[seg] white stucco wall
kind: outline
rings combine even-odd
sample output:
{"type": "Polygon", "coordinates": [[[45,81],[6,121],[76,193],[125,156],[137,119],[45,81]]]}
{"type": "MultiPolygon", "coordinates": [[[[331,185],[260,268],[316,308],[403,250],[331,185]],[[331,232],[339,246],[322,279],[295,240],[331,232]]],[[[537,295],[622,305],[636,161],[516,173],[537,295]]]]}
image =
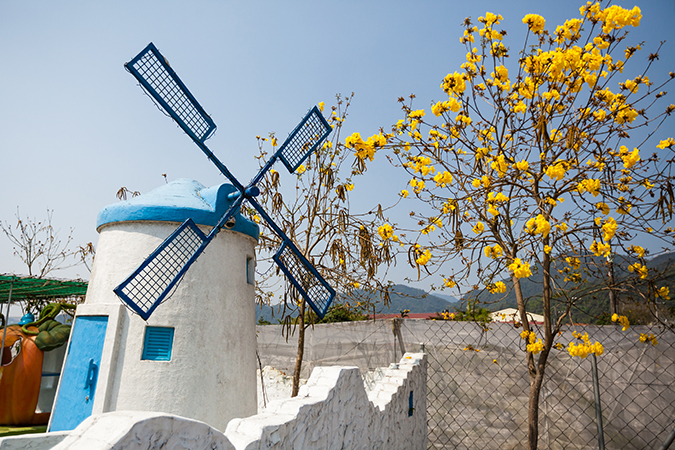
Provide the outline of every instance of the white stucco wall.
{"type": "Polygon", "coordinates": [[[78,315],[106,315],[110,316],[97,388],[93,414],[121,410],[164,412],[203,421],[218,429],[224,429],[231,418],[250,416],[257,411],[256,385],[254,285],[247,283],[246,266],[247,258],[254,258],[255,240],[248,235],[226,230],[221,231],[185,275],[168,299],[158,307],[146,322],[126,308],[120,308],[121,301],[112,291],[180,224],[167,222],[119,222],[101,226],[96,257],[85,302],[78,310],[78,315]],[[141,360],[146,325],[175,328],[171,362],[141,360]]]}
{"type": "Polygon", "coordinates": [[[406,450],[426,448],[426,359],[423,354],[407,353],[399,363],[381,371],[382,377],[372,385],[372,390],[367,394],[359,369],[355,367],[316,367],[305,385],[300,388],[299,397],[271,402],[262,414],[243,419],[235,419],[229,423],[225,433],[237,450],[282,449],[371,449],[406,450]],[[413,391],[413,412],[409,416],[409,394],[413,391]]]}
{"type": "Polygon", "coordinates": [[[28,437],[7,438],[0,439],[0,450],[19,448],[14,441],[21,438],[23,444],[42,449],[130,450],[141,449],[212,449],[235,450],[290,449],[370,449],[405,450],[426,449],[426,359],[424,355],[407,353],[398,364],[379,370],[368,394],[357,367],[317,367],[296,398],[272,401],[263,413],[246,418],[231,420],[224,434],[202,422],[160,413],[148,412],[121,411],[92,416],[71,432],[56,445],[39,446],[49,435],[35,435],[30,442],[28,437]],[[409,395],[413,391],[413,411],[409,410],[409,395]]]}

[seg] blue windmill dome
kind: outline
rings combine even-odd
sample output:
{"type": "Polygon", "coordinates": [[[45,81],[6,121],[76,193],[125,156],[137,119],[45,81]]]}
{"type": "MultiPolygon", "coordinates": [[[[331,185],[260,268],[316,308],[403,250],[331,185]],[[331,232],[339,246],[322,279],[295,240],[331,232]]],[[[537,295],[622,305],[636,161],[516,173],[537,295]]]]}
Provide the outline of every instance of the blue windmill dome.
{"type": "MultiPolygon", "coordinates": [[[[97,231],[109,223],[136,221],[157,221],[182,223],[190,217],[198,225],[215,226],[233,202],[227,198],[229,194],[237,191],[236,187],[226,183],[207,188],[197,181],[188,179],[178,179],[140,196],[107,206],[100,211],[97,218],[97,231]]],[[[233,216],[235,220],[234,226],[228,229],[249,235],[257,240],[260,232],[257,224],[238,212],[233,216]]]]}

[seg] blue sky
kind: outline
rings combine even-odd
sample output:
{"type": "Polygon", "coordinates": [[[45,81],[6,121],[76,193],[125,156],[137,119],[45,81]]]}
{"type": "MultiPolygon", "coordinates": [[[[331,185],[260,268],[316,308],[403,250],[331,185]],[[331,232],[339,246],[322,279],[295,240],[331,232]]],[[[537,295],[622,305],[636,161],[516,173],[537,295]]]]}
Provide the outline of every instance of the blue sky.
{"type": "MultiPolygon", "coordinates": [[[[504,16],[503,28],[509,31],[505,44],[518,49],[526,30],[520,19],[529,12],[544,15],[549,29],[577,15],[581,1],[348,1],[332,2],[306,1],[117,1],[113,2],[2,0],[0,4],[0,192],[0,220],[12,223],[18,206],[22,216],[45,218],[47,208],[54,210],[53,222],[64,238],[72,226],[75,245],[96,242],[95,215],[106,205],[117,202],[115,194],[120,187],[146,192],[164,183],[164,179],[193,178],[208,186],[225,181],[218,171],[174,124],[153,106],[122,66],[152,40],[219,126],[209,146],[237,177],[246,181],[256,173],[256,136],[273,131],[284,138],[310,107],[322,101],[330,105],[336,93],[356,93],[344,132],[375,133],[379,127],[388,127],[401,117],[397,99],[415,92],[420,109],[444,96],[438,85],[445,74],[458,70],[467,50],[459,42],[463,18],[483,16],[487,10],[504,16]]],[[[668,41],[651,73],[654,78],[675,69],[675,1],[614,2],[626,7],[640,6],[643,14],[642,26],[631,35],[646,44],[639,58],[645,58],[663,40],[668,41]]],[[[387,201],[406,181],[391,181],[388,167],[374,167],[357,187],[363,208],[387,201]]],[[[0,235],[0,273],[26,273],[5,237],[0,235]]],[[[52,274],[61,277],[88,277],[88,272],[82,267],[52,274]]],[[[392,274],[396,282],[405,276],[403,260],[392,274]]],[[[400,213],[405,216],[411,207],[404,205],[400,213]]]]}

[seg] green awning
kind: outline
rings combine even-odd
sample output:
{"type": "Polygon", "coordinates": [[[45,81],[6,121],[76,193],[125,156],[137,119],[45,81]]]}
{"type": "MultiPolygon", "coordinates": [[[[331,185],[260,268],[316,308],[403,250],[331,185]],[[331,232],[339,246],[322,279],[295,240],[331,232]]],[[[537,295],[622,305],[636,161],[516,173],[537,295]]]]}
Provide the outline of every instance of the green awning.
{"type": "Polygon", "coordinates": [[[6,303],[9,296],[10,284],[12,288],[12,302],[33,299],[51,299],[60,298],[81,297],[85,295],[87,288],[88,282],[81,280],[65,280],[41,278],[5,274],[0,276],[0,303],[6,303]]]}

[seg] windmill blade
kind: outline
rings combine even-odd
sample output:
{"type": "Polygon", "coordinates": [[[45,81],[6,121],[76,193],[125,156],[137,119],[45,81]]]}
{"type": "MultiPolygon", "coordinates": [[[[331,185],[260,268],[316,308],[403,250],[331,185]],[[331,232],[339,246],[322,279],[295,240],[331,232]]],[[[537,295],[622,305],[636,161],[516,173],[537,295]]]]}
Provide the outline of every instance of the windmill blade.
{"type": "Polygon", "coordinates": [[[214,122],[176,74],[154,44],[150,43],[146,48],[124,66],[134,76],[145,90],[186,133],[229,180],[234,186],[243,192],[243,187],[238,181],[208,148],[204,142],[215,132],[216,126],[214,122]]]}
{"type": "Polygon", "coordinates": [[[178,124],[193,140],[202,143],[208,139],[216,129],[216,125],[190,92],[154,45],[150,43],[146,48],[124,66],[132,74],[152,97],[178,124]]]}
{"type": "Polygon", "coordinates": [[[180,280],[189,268],[197,259],[215,236],[223,225],[236,213],[244,198],[240,196],[233,203],[209,234],[205,235],[192,220],[188,219],[176,230],[160,244],[132,274],[119,285],[113,289],[120,299],[146,321],[180,280]]]}
{"type": "Polygon", "coordinates": [[[183,275],[187,269],[203,250],[207,237],[195,224],[191,219],[188,219],[173,233],[124,281],[113,290],[119,298],[146,321],[156,308],[161,303],[183,275]]]}
{"type": "Polygon", "coordinates": [[[290,134],[281,146],[272,156],[265,165],[251,181],[249,187],[257,184],[269,169],[273,166],[277,159],[281,160],[290,173],[294,173],[298,168],[318,147],[331,132],[332,128],[321,113],[317,106],[314,106],[290,134]]]}
{"type": "Polygon", "coordinates": [[[330,133],[332,128],[321,113],[316,105],[314,106],[292,132],[276,153],[290,172],[294,173],[297,169],[321,143],[330,133]]]}
{"type": "Polygon", "coordinates": [[[273,258],[278,265],[296,289],[320,318],[324,317],[336,295],[334,290],[316,270],[314,266],[306,259],[289,238],[282,233],[280,236],[283,241],[273,258]]]}
{"type": "Polygon", "coordinates": [[[333,289],[318,272],[314,266],[310,263],[295,245],[267,214],[254,198],[249,198],[248,201],[281,239],[282,243],[273,258],[276,263],[298,291],[320,318],[324,317],[334,299],[336,294],[333,289]]]}
{"type": "Polygon", "coordinates": [[[328,136],[331,132],[332,128],[315,105],[307,114],[286,139],[279,149],[275,154],[284,164],[290,173],[295,172],[300,166],[328,136]]]}

